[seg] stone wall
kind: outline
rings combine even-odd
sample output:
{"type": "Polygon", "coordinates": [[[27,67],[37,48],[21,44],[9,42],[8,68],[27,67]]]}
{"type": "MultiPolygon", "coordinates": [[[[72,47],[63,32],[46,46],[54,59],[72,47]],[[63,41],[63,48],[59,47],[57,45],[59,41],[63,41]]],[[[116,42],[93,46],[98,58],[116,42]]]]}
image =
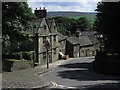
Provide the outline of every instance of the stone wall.
{"type": "Polygon", "coordinates": [[[84,47],[80,48],[80,57],[81,57],[94,56],[95,50],[94,52],[94,47],[90,46],[88,47],[84,47]]]}
{"type": "Polygon", "coordinates": [[[33,62],[31,61],[26,61],[28,60],[24,61],[3,61],[2,67],[3,71],[9,71],[7,72],[11,71],[20,70],[34,67],[33,64],[33,62]]]}

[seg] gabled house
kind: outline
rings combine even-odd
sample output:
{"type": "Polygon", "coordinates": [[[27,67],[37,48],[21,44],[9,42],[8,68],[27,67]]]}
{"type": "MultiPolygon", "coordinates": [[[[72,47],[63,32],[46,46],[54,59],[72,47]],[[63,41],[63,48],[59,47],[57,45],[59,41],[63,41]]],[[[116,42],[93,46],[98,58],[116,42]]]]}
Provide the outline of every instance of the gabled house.
{"type": "Polygon", "coordinates": [[[51,63],[54,61],[58,60],[58,34],[56,25],[54,20],[52,19],[50,19],[46,18],[46,10],[45,8],[43,9],[37,9],[35,10],[35,14],[37,18],[34,21],[36,25],[36,29],[32,30],[29,32],[29,36],[33,37],[34,42],[35,43],[31,44],[35,50],[36,52],[36,59],[35,64],[41,65],[42,64],[46,64],[48,60],[50,64],[51,63]]]}
{"type": "Polygon", "coordinates": [[[98,33],[95,31],[80,31],[80,36],[88,36],[91,41],[94,45],[94,50],[93,55],[96,55],[97,52],[100,51],[100,41],[98,39],[98,35],[97,37],[98,33]]]}
{"type": "Polygon", "coordinates": [[[94,45],[91,41],[88,36],[79,36],[80,48],[80,57],[82,57],[93,56],[94,54],[94,45]]]}
{"type": "Polygon", "coordinates": [[[68,37],[66,43],[66,53],[65,54],[70,56],[68,57],[79,57],[80,55],[79,49],[80,51],[80,45],[79,38],[78,38],[74,36],[70,36],[72,37],[68,37]]]}
{"type": "Polygon", "coordinates": [[[94,49],[93,44],[88,37],[89,36],[80,36],[79,38],[75,36],[72,36],[68,37],[66,45],[66,55],[69,55],[71,57],[83,57],[92,56],[93,54],[94,49]]]}

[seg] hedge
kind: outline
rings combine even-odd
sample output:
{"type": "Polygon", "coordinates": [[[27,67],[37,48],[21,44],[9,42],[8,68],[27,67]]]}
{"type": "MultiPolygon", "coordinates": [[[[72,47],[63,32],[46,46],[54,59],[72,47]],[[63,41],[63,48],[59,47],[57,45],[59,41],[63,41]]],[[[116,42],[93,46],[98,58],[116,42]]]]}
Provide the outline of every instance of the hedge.
{"type": "Polygon", "coordinates": [[[24,60],[33,60],[34,57],[35,59],[35,55],[34,51],[24,51],[20,52],[16,52],[8,55],[3,55],[3,58],[11,59],[24,60]]]}

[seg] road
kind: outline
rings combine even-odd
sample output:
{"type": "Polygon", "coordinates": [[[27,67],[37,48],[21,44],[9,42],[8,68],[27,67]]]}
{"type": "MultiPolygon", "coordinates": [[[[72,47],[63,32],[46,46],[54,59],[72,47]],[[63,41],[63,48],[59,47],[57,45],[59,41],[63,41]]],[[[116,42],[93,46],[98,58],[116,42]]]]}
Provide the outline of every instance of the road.
{"type": "Polygon", "coordinates": [[[109,76],[96,73],[92,70],[92,63],[94,60],[94,58],[90,57],[88,58],[72,58],[68,60],[68,61],[61,65],[60,65],[51,71],[42,75],[45,78],[50,81],[54,85],[49,89],[53,90],[60,89],[69,89],[86,90],[120,90],[119,88],[118,81],[119,83],[118,78],[119,77],[113,77],[109,76]]]}

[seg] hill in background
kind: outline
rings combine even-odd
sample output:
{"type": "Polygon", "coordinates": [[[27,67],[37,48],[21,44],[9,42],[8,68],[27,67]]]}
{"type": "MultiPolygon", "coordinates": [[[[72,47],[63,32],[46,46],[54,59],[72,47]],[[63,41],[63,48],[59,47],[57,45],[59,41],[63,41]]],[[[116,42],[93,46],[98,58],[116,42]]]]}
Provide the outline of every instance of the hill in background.
{"type": "Polygon", "coordinates": [[[76,19],[80,19],[79,18],[84,16],[85,17],[89,20],[93,22],[94,22],[96,15],[96,13],[92,12],[76,12],[64,11],[60,11],[58,12],[47,12],[47,17],[55,17],[60,16],[72,18],[76,19]]]}

